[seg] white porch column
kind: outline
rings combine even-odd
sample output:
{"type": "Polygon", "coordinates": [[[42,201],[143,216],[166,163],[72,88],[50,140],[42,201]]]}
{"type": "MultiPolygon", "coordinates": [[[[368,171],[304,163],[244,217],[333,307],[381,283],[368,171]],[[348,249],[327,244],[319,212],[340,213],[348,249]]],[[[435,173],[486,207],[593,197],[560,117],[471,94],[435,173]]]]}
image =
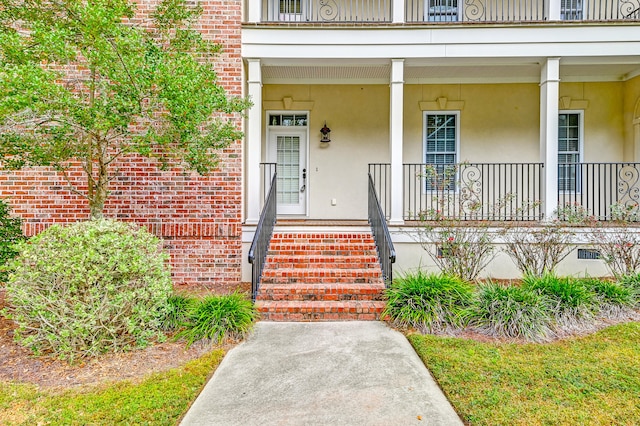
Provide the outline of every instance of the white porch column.
{"type": "Polygon", "coordinates": [[[560,58],[548,58],[542,67],[540,89],[541,87],[540,106],[540,158],[544,166],[542,174],[542,200],[545,220],[551,220],[554,216],[554,211],[557,207],[558,177],[558,116],[559,110],[558,106],[559,94],[559,68],[560,58]]]}
{"type": "Polygon", "coordinates": [[[545,5],[547,8],[547,19],[550,21],[556,21],[560,20],[561,0],[546,0],[545,5]]]}
{"type": "Polygon", "coordinates": [[[246,147],[245,151],[246,159],[246,193],[245,197],[247,209],[245,223],[250,224],[257,224],[260,216],[261,192],[260,188],[261,182],[260,168],[262,140],[262,97],[261,64],[259,59],[248,59],[248,94],[253,105],[248,111],[246,131],[246,147]]]}
{"type": "Polygon", "coordinates": [[[247,7],[247,22],[252,23],[256,23],[260,22],[261,18],[261,10],[262,0],[248,0],[247,7]]]}
{"type": "Polygon", "coordinates": [[[392,59],[391,65],[390,98],[390,151],[391,173],[391,208],[389,224],[403,224],[403,136],[403,121],[404,59],[392,59]]]}
{"type": "Polygon", "coordinates": [[[392,0],[392,23],[405,23],[405,0],[392,0]]]}

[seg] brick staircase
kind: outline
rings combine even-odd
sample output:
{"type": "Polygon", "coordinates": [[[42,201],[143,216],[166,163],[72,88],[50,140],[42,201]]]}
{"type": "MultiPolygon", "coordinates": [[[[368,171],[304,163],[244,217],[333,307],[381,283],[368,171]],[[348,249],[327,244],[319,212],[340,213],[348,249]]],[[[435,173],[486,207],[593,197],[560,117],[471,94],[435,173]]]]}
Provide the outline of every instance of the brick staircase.
{"type": "Polygon", "coordinates": [[[278,321],[312,321],[377,320],[384,306],[382,295],[385,288],[373,238],[370,233],[297,233],[275,232],[271,241],[256,303],[263,320],[278,321]]]}

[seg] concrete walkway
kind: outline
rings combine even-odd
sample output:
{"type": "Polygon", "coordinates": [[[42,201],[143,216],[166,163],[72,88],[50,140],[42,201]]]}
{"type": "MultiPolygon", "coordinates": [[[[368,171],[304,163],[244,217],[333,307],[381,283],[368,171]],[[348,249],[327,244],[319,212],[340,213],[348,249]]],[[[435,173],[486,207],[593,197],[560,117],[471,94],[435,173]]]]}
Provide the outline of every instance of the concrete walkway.
{"type": "Polygon", "coordinates": [[[253,335],[229,352],[182,421],[182,425],[424,425],[463,425],[460,420],[405,337],[380,322],[353,322],[286,323],[270,322],[257,322],[253,335]]]}

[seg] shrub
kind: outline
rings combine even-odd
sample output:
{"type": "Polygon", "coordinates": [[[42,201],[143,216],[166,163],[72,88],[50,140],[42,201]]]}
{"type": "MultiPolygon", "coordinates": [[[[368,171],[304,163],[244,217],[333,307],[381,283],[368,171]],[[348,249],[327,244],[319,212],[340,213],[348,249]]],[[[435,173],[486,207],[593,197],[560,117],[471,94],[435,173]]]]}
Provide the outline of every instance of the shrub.
{"type": "Polygon", "coordinates": [[[5,265],[18,254],[17,250],[13,246],[24,239],[21,228],[22,220],[18,217],[14,217],[10,216],[10,207],[5,201],[0,199],[0,283],[6,282],[8,275],[5,269],[5,265]]]}
{"type": "Polygon", "coordinates": [[[426,224],[420,229],[416,239],[440,269],[443,274],[456,276],[466,281],[473,281],[494,257],[493,239],[486,224],[477,223],[471,226],[458,220],[444,220],[438,223],[436,227],[426,224]]]}
{"type": "Polygon", "coordinates": [[[596,229],[591,237],[591,242],[596,249],[601,253],[602,258],[614,276],[621,277],[634,275],[640,273],[640,234],[637,230],[624,227],[618,228],[596,229]]]}
{"type": "Polygon", "coordinates": [[[598,313],[603,316],[609,318],[615,318],[633,306],[634,302],[632,291],[620,283],[603,280],[595,278],[585,278],[580,280],[581,285],[593,293],[597,304],[598,313]]]}
{"type": "Polygon", "coordinates": [[[94,356],[109,351],[121,351],[136,347],[145,347],[152,339],[161,338],[159,314],[166,309],[167,299],[172,289],[169,270],[165,263],[169,257],[160,250],[160,240],[143,229],[130,224],[107,220],[96,220],[63,227],[53,226],[19,246],[20,255],[13,261],[13,270],[7,285],[8,314],[17,324],[15,338],[17,342],[32,349],[36,354],[53,354],[59,358],[71,360],[80,357],[94,356]]]}
{"type": "Polygon", "coordinates": [[[455,277],[444,275],[426,274],[420,270],[414,273],[410,273],[394,280],[391,287],[386,291],[387,303],[383,315],[389,317],[395,325],[403,327],[412,327],[424,333],[442,330],[452,327],[457,327],[461,325],[464,311],[469,305],[473,296],[473,290],[470,285],[455,277]]]}
{"type": "Polygon", "coordinates": [[[169,331],[174,331],[186,326],[190,315],[197,305],[198,301],[196,298],[189,296],[178,294],[173,294],[167,300],[167,305],[165,310],[159,313],[161,321],[160,326],[162,330],[169,331]]]}
{"type": "Polygon", "coordinates": [[[556,325],[560,330],[567,329],[574,329],[585,325],[585,321],[592,319],[594,313],[597,309],[594,294],[583,285],[581,281],[566,277],[560,278],[550,274],[547,274],[541,277],[536,277],[528,276],[523,279],[523,289],[535,291],[549,298],[551,302],[551,312],[555,319],[556,325]]]}
{"type": "Polygon", "coordinates": [[[640,274],[631,274],[629,275],[625,275],[620,278],[619,283],[630,292],[632,302],[635,306],[640,307],[640,274]]]}
{"type": "Polygon", "coordinates": [[[252,302],[239,293],[233,293],[228,295],[214,296],[207,296],[197,304],[189,313],[185,329],[176,335],[186,339],[188,346],[201,339],[207,339],[219,342],[229,339],[239,339],[245,336],[250,330],[257,315],[255,308],[252,302]]]}
{"type": "Polygon", "coordinates": [[[519,338],[535,341],[545,340],[549,333],[552,320],[549,310],[549,299],[544,295],[526,288],[511,286],[503,286],[496,283],[491,282],[480,285],[476,300],[471,310],[471,324],[487,334],[498,337],[519,338]]]}
{"type": "Polygon", "coordinates": [[[535,228],[518,227],[505,229],[501,232],[505,242],[503,251],[509,255],[523,275],[541,276],[554,272],[558,264],[575,248],[571,243],[573,233],[568,231],[559,223],[554,223],[535,228]]]}

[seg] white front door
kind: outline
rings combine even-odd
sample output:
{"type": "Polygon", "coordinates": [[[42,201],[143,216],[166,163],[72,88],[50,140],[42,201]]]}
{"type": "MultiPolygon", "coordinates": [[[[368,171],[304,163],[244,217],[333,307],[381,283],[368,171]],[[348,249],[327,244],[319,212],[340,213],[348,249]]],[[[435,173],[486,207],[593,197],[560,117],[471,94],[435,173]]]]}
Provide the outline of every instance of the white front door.
{"type": "Polygon", "coordinates": [[[269,133],[269,162],[276,162],[277,180],[277,211],[279,215],[307,215],[307,208],[308,181],[307,158],[307,143],[306,130],[298,129],[272,129],[269,133]]]}

